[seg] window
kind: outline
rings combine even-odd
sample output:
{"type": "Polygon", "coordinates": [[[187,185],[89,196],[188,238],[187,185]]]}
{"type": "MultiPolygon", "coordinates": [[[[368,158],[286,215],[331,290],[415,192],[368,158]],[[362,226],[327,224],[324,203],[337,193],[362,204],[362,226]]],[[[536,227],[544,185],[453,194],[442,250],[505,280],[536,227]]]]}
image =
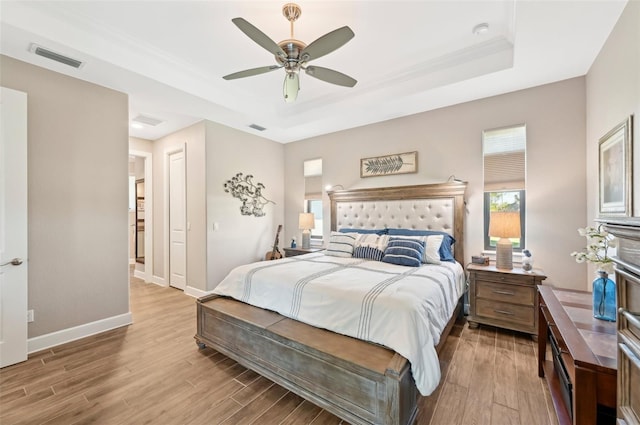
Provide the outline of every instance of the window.
{"type": "Polygon", "coordinates": [[[306,201],[305,212],[309,212],[314,214],[315,224],[315,228],[311,230],[311,240],[317,239],[322,240],[323,234],[323,222],[322,199],[308,199],[306,201]]]}
{"type": "Polygon", "coordinates": [[[311,230],[311,242],[314,244],[321,244],[323,237],[323,216],[322,193],[322,159],[304,160],[305,195],[305,212],[309,212],[314,214],[315,222],[315,228],[311,230]]]}
{"type": "Polygon", "coordinates": [[[495,250],[498,238],[488,236],[491,212],[498,211],[520,212],[520,237],[511,239],[515,251],[520,251],[525,248],[526,191],[525,186],[526,156],[526,125],[520,125],[511,127],[483,131],[484,197],[484,250],[495,250]]]}

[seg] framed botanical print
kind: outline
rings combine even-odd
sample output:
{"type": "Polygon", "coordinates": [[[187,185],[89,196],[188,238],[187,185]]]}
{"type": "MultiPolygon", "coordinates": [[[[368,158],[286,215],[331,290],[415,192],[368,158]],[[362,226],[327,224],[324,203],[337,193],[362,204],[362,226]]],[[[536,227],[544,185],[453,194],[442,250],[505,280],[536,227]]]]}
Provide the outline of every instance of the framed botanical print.
{"type": "Polygon", "coordinates": [[[360,161],[360,177],[362,178],[366,177],[381,176],[396,174],[417,173],[417,151],[410,152],[381,156],[376,157],[362,158],[360,161]]]}
{"type": "Polygon", "coordinates": [[[631,216],[632,212],[632,152],[633,116],[631,115],[615,127],[599,140],[599,215],[608,215],[631,216]]]}

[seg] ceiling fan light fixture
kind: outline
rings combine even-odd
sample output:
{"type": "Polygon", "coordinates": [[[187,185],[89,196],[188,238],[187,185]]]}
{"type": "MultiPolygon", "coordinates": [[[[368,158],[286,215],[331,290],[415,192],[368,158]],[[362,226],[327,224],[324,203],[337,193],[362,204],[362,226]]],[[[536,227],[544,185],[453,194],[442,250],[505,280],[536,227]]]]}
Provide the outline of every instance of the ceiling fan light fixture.
{"type": "Polygon", "coordinates": [[[285,76],[283,87],[283,93],[285,102],[291,103],[296,101],[299,90],[299,74],[296,72],[287,72],[285,76]]]}

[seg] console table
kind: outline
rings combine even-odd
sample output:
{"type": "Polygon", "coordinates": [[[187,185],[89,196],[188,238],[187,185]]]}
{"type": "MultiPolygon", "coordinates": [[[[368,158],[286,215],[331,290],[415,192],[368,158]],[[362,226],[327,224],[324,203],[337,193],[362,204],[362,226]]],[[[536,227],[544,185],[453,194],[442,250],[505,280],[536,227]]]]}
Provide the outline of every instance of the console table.
{"type": "Polygon", "coordinates": [[[617,364],[617,350],[616,323],[603,321],[593,318],[592,309],[592,294],[588,292],[563,290],[547,286],[538,286],[539,306],[538,339],[538,375],[546,378],[560,425],[593,425],[607,423],[615,423],[617,364]],[[552,360],[547,360],[547,341],[551,343],[552,360]]]}

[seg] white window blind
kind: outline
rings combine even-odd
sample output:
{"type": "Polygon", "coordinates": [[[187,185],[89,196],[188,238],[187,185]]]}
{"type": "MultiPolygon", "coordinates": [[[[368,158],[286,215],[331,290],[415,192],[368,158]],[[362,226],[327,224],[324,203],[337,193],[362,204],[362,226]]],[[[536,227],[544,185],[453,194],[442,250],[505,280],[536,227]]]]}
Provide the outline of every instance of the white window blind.
{"type": "Polygon", "coordinates": [[[320,199],[322,195],[322,159],[304,160],[305,195],[305,200],[314,199],[320,199]]]}
{"type": "Polygon", "coordinates": [[[526,125],[518,125],[518,126],[488,130],[483,132],[484,190],[488,191],[505,190],[520,190],[525,189],[526,151],[526,125]]]}

